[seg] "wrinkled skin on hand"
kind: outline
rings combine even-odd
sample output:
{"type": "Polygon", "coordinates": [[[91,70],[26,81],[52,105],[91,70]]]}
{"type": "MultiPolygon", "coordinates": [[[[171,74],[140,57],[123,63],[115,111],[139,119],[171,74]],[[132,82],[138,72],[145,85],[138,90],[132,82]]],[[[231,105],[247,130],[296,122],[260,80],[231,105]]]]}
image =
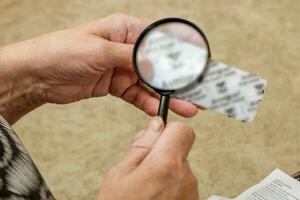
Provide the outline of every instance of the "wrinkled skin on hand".
{"type": "Polygon", "coordinates": [[[187,157],[194,141],[195,137],[194,131],[189,127],[180,123],[169,123],[165,128],[162,121],[159,117],[155,117],[151,121],[147,128],[138,134],[133,141],[130,149],[125,157],[122,161],[109,171],[99,193],[98,200],[186,200],[199,200],[197,185],[197,181],[192,172],[187,161],[187,157]]]}

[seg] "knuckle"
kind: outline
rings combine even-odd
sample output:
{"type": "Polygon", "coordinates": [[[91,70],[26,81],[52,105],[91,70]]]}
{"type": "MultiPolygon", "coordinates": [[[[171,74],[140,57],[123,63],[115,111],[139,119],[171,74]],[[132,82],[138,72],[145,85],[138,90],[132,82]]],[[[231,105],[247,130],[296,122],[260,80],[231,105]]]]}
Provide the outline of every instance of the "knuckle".
{"type": "Polygon", "coordinates": [[[121,13],[116,13],[109,15],[109,17],[119,19],[126,18],[129,16],[127,14],[123,13],[119,12],[121,13]]]}
{"type": "Polygon", "coordinates": [[[137,156],[135,157],[145,156],[150,153],[151,149],[151,147],[149,147],[144,144],[140,144],[134,143],[136,144],[132,144],[131,151],[135,153],[133,154],[137,156]]]}
{"type": "Polygon", "coordinates": [[[181,162],[175,159],[169,158],[161,161],[157,166],[159,167],[157,171],[159,175],[160,176],[164,178],[168,178],[172,179],[176,178],[177,179],[183,176],[183,166],[181,162]]]}

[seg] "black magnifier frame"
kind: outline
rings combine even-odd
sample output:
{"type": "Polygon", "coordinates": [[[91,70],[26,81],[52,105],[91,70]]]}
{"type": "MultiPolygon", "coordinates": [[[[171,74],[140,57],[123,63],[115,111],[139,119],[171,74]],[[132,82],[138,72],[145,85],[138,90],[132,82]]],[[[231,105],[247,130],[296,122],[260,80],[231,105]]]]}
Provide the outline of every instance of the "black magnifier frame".
{"type": "MultiPolygon", "coordinates": [[[[142,75],[139,71],[137,61],[137,53],[140,46],[140,44],[144,38],[150,31],[159,26],[163,24],[172,23],[176,22],[179,23],[185,24],[193,28],[200,34],[204,41],[207,48],[207,57],[203,72],[196,78],[194,82],[201,82],[207,70],[211,57],[211,53],[209,43],[207,38],[204,33],[198,26],[191,22],[187,20],[180,18],[165,18],[157,21],[148,26],[138,37],[134,46],[132,58],[132,61],[134,69],[139,78],[144,84],[153,89],[158,93],[161,95],[158,113],[158,116],[162,117],[163,121],[167,124],[167,120],[169,105],[170,95],[172,95],[175,91],[175,90],[164,90],[155,87],[150,84],[144,79],[142,75]]],[[[192,83],[177,89],[176,90],[176,91],[184,89],[185,88],[194,83],[192,81],[192,83]]]]}

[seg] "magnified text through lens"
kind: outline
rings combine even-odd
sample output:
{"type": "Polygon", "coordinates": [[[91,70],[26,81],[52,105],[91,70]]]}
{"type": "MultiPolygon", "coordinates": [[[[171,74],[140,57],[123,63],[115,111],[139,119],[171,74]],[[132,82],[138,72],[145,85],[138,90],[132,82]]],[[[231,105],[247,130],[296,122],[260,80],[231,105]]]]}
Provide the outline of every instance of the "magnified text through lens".
{"type": "Polygon", "coordinates": [[[182,88],[188,85],[197,79],[204,71],[208,57],[208,52],[206,44],[201,34],[192,27],[186,24],[178,22],[172,22],[168,23],[162,24],[149,31],[143,38],[137,51],[137,64],[138,70],[144,81],[154,88],[162,90],[174,90],[182,88]]]}

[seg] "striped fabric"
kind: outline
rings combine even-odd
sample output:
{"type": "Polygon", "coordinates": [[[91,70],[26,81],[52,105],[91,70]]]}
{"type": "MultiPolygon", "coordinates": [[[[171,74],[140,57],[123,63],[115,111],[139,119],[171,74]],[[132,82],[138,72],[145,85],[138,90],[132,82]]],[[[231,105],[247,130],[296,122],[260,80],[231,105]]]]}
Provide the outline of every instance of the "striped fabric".
{"type": "Polygon", "coordinates": [[[0,200],[25,200],[29,199],[36,200],[54,200],[54,198],[30,157],[28,153],[13,130],[10,126],[1,115],[0,118],[0,200]]]}

